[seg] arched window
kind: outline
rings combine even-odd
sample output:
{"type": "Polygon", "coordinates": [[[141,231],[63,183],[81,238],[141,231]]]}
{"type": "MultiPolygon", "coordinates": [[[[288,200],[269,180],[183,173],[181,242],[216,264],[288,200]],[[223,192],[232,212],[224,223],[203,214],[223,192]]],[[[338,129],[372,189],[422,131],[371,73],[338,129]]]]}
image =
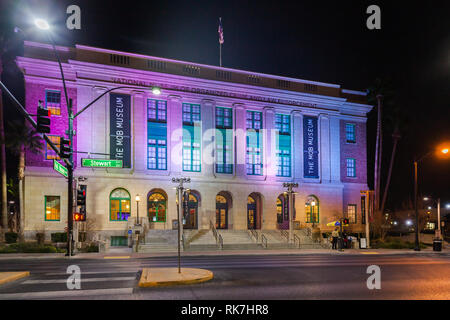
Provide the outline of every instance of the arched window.
{"type": "Polygon", "coordinates": [[[306,222],[309,223],[319,223],[319,202],[318,200],[315,196],[311,195],[310,196],[309,195],[305,204],[306,218],[306,222]]]}
{"type": "Polygon", "coordinates": [[[149,194],[148,201],[148,214],[149,222],[165,222],[166,220],[166,216],[167,200],[165,196],[161,193],[159,192],[153,192],[149,194]]]}
{"type": "Polygon", "coordinates": [[[112,191],[110,195],[110,221],[127,221],[130,215],[131,210],[130,195],[127,190],[121,188],[117,188],[112,191]]]}

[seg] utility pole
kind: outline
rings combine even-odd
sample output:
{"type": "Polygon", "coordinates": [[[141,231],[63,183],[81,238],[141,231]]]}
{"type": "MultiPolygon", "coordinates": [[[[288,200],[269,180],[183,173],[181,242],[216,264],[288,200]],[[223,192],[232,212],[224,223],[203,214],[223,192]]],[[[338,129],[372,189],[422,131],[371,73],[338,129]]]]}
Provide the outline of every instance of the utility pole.
{"type": "Polygon", "coordinates": [[[288,196],[289,206],[289,243],[293,243],[293,217],[294,207],[293,194],[295,193],[292,188],[296,188],[298,187],[298,183],[283,183],[283,187],[288,189],[287,190],[286,192],[288,196]]]}

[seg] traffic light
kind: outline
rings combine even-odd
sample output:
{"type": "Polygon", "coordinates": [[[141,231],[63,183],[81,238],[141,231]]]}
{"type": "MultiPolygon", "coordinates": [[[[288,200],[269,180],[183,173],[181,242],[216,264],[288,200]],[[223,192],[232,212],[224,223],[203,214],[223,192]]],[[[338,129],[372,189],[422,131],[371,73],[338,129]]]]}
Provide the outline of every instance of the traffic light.
{"type": "Polygon", "coordinates": [[[343,225],[345,225],[349,224],[349,219],[348,218],[344,218],[343,221],[343,225]]]}
{"type": "Polygon", "coordinates": [[[73,221],[82,221],[81,218],[82,220],[82,215],[79,213],[73,213],[73,221]]]}
{"type": "Polygon", "coordinates": [[[37,112],[37,129],[36,127],[37,132],[42,133],[50,133],[50,114],[51,116],[50,110],[45,109],[41,107],[38,107],[37,112]]]}
{"type": "Polygon", "coordinates": [[[60,138],[60,148],[61,158],[69,158],[70,156],[71,149],[70,148],[71,141],[68,139],[61,137],[60,138]]]}
{"type": "Polygon", "coordinates": [[[79,220],[77,220],[73,219],[76,221],[85,221],[86,219],[86,194],[87,186],[85,185],[79,185],[79,189],[77,189],[77,206],[80,206],[80,209],[78,214],[80,215],[79,220]]]}

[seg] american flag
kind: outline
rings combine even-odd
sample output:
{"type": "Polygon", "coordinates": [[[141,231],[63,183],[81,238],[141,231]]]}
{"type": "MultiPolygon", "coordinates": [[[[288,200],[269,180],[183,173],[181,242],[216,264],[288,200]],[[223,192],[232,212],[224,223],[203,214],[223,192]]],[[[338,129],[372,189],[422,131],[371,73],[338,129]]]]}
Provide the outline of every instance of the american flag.
{"type": "Polygon", "coordinates": [[[219,43],[222,44],[224,43],[223,29],[222,26],[221,18],[219,18],[219,25],[218,29],[219,37],[219,43]]]}

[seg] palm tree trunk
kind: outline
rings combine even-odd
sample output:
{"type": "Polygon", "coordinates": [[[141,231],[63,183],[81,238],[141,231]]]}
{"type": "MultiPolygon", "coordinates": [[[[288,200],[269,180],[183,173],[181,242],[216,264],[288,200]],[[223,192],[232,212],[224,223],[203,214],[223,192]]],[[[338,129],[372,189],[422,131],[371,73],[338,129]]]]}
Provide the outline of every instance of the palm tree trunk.
{"type": "MultiPolygon", "coordinates": [[[[1,181],[1,191],[2,195],[1,199],[2,203],[2,219],[1,240],[5,240],[5,232],[7,232],[8,228],[7,202],[7,185],[6,160],[6,156],[5,137],[4,130],[3,107],[2,92],[0,89],[0,162],[2,174],[1,181]]],[[[0,46],[0,80],[2,73],[3,69],[2,60],[2,49],[0,46]]]]}
{"type": "Polygon", "coordinates": [[[391,177],[396,151],[397,145],[400,138],[400,136],[397,129],[396,130],[393,135],[394,142],[393,147],[392,155],[391,156],[388,174],[386,185],[384,192],[382,201],[381,206],[381,212],[385,211],[384,210],[385,205],[390,184],[391,177]]]}
{"type": "Polygon", "coordinates": [[[381,169],[382,165],[383,137],[382,115],[382,100],[380,103],[380,126],[379,145],[378,166],[377,165],[378,169],[377,178],[378,178],[377,185],[377,193],[376,191],[377,199],[377,209],[380,210],[380,213],[383,214],[383,212],[380,208],[381,187],[381,169]]]}
{"type": "Polygon", "coordinates": [[[378,117],[377,124],[377,128],[375,157],[374,180],[375,202],[374,207],[374,211],[377,211],[379,207],[378,194],[378,185],[379,181],[378,177],[379,173],[379,147],[380,143],[381,123],[381,100],[382,96],[381,95],[377,95],[378,106],[377,109],[378,117]]]}
{"type": "Polygon", "coordinates": [[[20,154],[19,163],[19,170],[18,174],[19,182],[19,213],[18,211],[19,219],[19,237],[20,241],[24,241],[24,231],[25,223],[24,202],[24,195],[23,190],[24,192],[23,183],[24,176],[25,162],[25,151],[23,146],[22,146],[20,154]]]}

